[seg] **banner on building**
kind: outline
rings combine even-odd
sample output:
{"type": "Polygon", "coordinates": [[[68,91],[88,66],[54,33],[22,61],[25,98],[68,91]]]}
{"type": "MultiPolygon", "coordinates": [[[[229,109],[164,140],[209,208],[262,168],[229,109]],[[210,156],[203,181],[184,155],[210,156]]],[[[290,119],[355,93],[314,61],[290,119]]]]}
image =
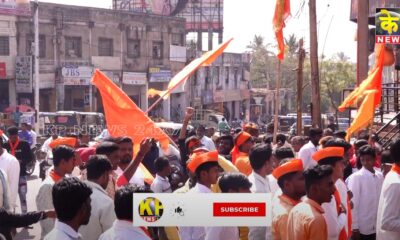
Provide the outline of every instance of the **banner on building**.
{"type": "Polygon", "coordinates": [[[19,93],[32,93],[32,57],[30,56],[17,56],[16,59],[15,78],[16,76],[16,91],[19,93]]]}
{"type": "Polygon", "coordinates": [[[180,46],[170,45],[170,61],[185,63],[186,63],[187,60],[186,55],[186,51],[187,51],[186,47],[182,46],[180,46]]]}
{"type": "Polygon", "coordinates": [[[28,0],[1,0],[0,3],[0,15],[4,15],[23,16],[31,16],[30,1],[28,0]]]}
{"type": "Polygon", "coordinates": [[[62,68],[62,76],[64,84],[65,85],[83,85],[87,86],[91,84],[90,83],[93,73],[93,67],[83,66],[66,66],[62,68]]]}
{"type": "Polygon", "coordinates": [[[159,67],[152,67],[150,68],[149,69],[149,73],[150,77],[149,81],[152,82],[168,82],[171,80],[172,76],[172,72],[169,70],[160,69],[159,67]]]}
{"type": "Polygon", "coordinates": [[[7,74],[6,73],[6,63],[4,62],[0,62],[0,78],[6,78],[7,74]]]}
{"type": "Polygon", "coordinates": [[[147,74],[142,72],[125,72],[124,71],[122,80],[123,84],[132,85],[146,85],[147,81],[147,74]]]}

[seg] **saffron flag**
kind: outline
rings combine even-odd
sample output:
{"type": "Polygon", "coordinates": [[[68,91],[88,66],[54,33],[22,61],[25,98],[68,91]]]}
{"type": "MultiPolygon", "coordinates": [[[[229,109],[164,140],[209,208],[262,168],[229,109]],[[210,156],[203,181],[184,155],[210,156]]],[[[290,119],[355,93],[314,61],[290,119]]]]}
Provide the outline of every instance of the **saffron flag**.
{"type": "Polygon", "coordinates": [[[168,98],[170,93],[177,87],[188,79],[191,74],[196,71],[199,67],[203,66],[207,66],[214,62],[223,52],[234,38],[232,38],[227,41],[221,44],[215,49],[207,52],[200,57],[196,59],[191,62],[184,68],[173,77],[169,83],[167,90],[161,91],[153,89],[149,89],[148,92],[150,93],[149,96],[159,95],[166,99],[168,98]]]}
{"type": "Polygon", "coordinates": [[[288,17],[290,14],[290,0],[276,0],[276,4],[275,9],[273,21],[274,30],[278,45],[278,52],[277,56],[279,60],[283,60],[284,58],[284,53],[285,47],[283,35],[283,29],[285,26],[285,22],[288,17]]]}
{"type": "Polygon", "coordinates": [[[356,116],[350,126],[347,130],[346,140],[349,140],[352,134],[368,126],[372,121],[374,116],[375,108],[375,100],[377,93],[378,95],[378,90],[369,90],[364,93],[365,96],[356,116]]]}
{"type": "Polygon", "coordinates": [[[374,105],[375,107],[379,105],[381,101],[382,87],[382,73],[384,65],[384,58],[385,44],[376,44],[375,49],[376,58],[374,66],[370,72],[368,77],[355,89],[345,98],[343,102],[338,108],[339,111],[344,111],[345,109],[355,105],[360,97],[364,96],[365,91],[372,90],[377,90],[375,97],[374,105]]]}

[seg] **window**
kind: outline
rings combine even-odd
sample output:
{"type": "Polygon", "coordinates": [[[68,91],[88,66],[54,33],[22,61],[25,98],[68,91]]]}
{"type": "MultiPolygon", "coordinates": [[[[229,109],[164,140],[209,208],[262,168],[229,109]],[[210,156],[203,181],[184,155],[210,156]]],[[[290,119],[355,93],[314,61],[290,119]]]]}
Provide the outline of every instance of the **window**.
{"type": "Polygon", "coordinates": [[[210,83],[210,67],[205,67],[205,81],[206,85],[210,83]]]}
{"type": "MultiPolygon", "coordinates": [[[[41,58],[45,58],[46,56],[46,39],[45,35],[40,34],[39,37],[39,57],[41,58]]],[[[33,55],[35,54],[34,49],[34,36],[32,35],[27,35],[26,52],[27,55],[33,55]]]]}
{"type": "Polygon", "coordinates": [[[98,53],[99,56],[113,56],[113,39],[105,38],[99,38],[98,53]]]}
{"type": "Polygon", "coordinates": [[[162,59],[163,57],[163,42],[153,42],[152,53],[153,59],[162,59]]]}
{"type": "Polygon", "coordinates": [[[1,36],[0,39],[0,56],[8,56],[10,55],[9,42],[9,37],[7,36],[1,36]]]}
{"type": "Polygon", "coordinates": [[[229,82],[229,67],[225,67],[225,83],[228,84],[229,82]]]}
{"type": "Polygon", "coordinates": [[[179,33],[173,33],[172,36],[172,45],[180,46],[184,46],[183,45],[184,40],[183,39],[184,35],[179,33]]]}
{"type": "Polygon", "coordinates": [[[235,86],[237,89],[238,83],[238,68],[235,67],[234,70],[234,78],[235,86]]]}
{"type": "Polygon", "coordinates": [[[128,58],[136,58],[140,57],[140,42],[139,40],[135,40],[129,39],[127,43],[127,54],[128,58]]]}
{"type": "Polygon", "coordinates": [[[220,67],[215,67],[214,70],[214,75],[216,79],[216,85],[218,86],[220,83],[220,67]]]}
{"type": "Polygon", "coordinates": [[[81,58],[82,56],[82,42],[81,37],[65,37],[65,53],[66,57],[75,58],[81,58]]]}

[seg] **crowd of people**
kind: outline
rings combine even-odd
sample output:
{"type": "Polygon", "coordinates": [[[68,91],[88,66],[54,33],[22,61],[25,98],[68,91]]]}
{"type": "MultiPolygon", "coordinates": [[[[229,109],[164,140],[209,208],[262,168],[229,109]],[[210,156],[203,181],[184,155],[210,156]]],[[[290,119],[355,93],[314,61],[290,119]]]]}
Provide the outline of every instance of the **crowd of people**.
{"type": "Polygon", "coordinates": [[[49,240],[74,239],[96,239],[109,240],[113,239],[208,240],[261,240],[266,239],[311,240],[377,239],[381,240],[400,239],[400,207],[397,203],[400,198],[400,140],[393,141],[389,150],[383,150],[376,138],[363,131],[353,143],[345,141],[346,133],[329,129],[311,128],[306,136],[295,136],[289,139],[283,134],[260,136],[257,124],[250,123],[228,133],[212,134],[202,125],[192,132],[187,130],[194,110],[188,107],[176,146],[170,146],[180,157],[179,168],[174,165],[167,150],[160,148],[154,139],[146,138],[140,144],[138,152],[134,155],[133,140],[127,136],[107,137],[91,147],[82,145],[78,137],[52,136],[47,140],[46,147],[52,150],[53,162],[36,196],[37,211],[28,211],[26,203],[27,186],[25,166],[32,156],[32,141],[25,126],[20,129],[13,127],[7,129],[8,142],[0,141],[0,238],[13,239],[15,228],[28,227],[33,223],[40,222],[41,238],[49,240]],[[169,227],[149,228],[133,226],[133,193],[184,193],[270,193],[272,198],[272,225],[260,227],[169,227]],[[20,199],[21,213],[16,213],[17,193],[20,199]],[[176,170],[181,168],[178,181],[176,185],[176,170]]]}

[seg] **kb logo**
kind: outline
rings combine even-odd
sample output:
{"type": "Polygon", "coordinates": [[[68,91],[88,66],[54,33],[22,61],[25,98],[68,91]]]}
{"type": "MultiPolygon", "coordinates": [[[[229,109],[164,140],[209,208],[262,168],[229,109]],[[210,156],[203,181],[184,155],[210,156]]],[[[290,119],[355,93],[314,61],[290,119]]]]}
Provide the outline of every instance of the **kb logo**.
{"type": "Polygon", "coordinates": [[[164,209],[163,204],[156,198],[150,197],[141,201],[139,205],[139,214],[142,218],[144,220],[147,222],[155,222],[159,219],[160,219],[163,214],[164,209]]]}

